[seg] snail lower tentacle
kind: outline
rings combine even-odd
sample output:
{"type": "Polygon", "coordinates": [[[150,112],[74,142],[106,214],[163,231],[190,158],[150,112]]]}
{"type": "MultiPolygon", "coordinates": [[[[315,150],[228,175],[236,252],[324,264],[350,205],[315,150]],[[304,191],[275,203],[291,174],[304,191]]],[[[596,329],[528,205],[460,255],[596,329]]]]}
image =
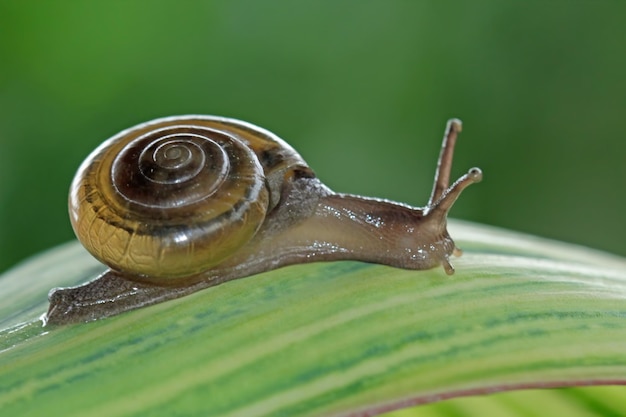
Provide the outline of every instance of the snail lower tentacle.
{"type": "Polygon", "coordinates": [[[234,279],[293,264],[319,261],[356,260],[409,269],[426,269],[442,265],[448,274],[454,272],[448,257],[459,252],[446,229],[447,213],[464,187],[481,180],[482,175],[476,167],[449,187],[453,150],[460,123],[455,119],[448,123],[430,201],[426,207],[418,208],[385,200],[335,193],[323,184],[295,151],[281,139],[266,130],[238,120],[207,116],[183,116],[155,120],[124,131],[105,142],[81,165],[70,191],[70,217],[78,238],[93,255],[112,269],[83,286],[51,290],[47,322],[57,324],[90,321],[175,298],[234,279]]]}

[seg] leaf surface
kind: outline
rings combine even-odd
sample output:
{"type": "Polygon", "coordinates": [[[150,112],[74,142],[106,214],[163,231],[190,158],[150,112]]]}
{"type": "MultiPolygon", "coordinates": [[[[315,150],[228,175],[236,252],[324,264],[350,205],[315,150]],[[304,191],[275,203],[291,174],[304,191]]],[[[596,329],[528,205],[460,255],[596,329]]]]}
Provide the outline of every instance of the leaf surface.
{"type": "Polygon", "coordinates": [[[294,266],[223,284],[187,297],[87,324],[43,328],[38,318],[47,308],[46,294],[52,287],[78,284],[97,275],[103,269],[76,242],[61,246],[22,264],[0,277],[0,415],[161,416],[181,415],[224,416],[363,416],[452,397],[520,388],[626,383],[626,260],[603,253],[510,232],[456,221],[451,223],[449,231],[466,253],[453,261],[457,271],[451,278],[441,270],[411,271],[355,262],[320,263],[294,266]]]}

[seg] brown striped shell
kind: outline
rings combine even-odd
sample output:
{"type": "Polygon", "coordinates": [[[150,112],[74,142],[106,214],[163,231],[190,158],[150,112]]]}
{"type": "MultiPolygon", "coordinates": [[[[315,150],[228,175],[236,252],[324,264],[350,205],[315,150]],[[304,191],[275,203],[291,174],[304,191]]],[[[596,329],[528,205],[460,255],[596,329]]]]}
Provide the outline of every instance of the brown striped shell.
{"type": "Polygon", "coordinates": [[[114,270],[123,271],[138,280],[168,285],[195,275],[220,263],[252,238],[263,223],[265,215],[280,199],[280,187],[287,172],[296,169],[308,169],[305,162],[290,146],[270,132],[248,123],[232,119],[207,116],[182,116],[159,119],[127,129],[106,141],[94,151],[80,167],[71,186],[69,201],[70,220],[77,237],[91,254],[114,270]]]}

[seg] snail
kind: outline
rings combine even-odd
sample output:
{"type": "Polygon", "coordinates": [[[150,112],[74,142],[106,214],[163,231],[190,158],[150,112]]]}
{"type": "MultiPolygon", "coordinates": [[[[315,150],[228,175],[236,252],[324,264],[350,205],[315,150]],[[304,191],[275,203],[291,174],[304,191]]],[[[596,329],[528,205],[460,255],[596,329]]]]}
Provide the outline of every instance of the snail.
{"type": "Polygon", "coordinates": [[[462,190],[482,179],[481,171],[474,167],[449,186],[454,145],[462,123],[455,118],[448,121],[430,198],[426,206],[419,208],[391,201],[333,192],[318,179],[299,154],[283,140],[267,130],[240,120],[211,116],[188,115],[158,119],[129,128],[102,143],[80,166],[70,188],[69,211],[73,229],[86,250],[110,268],[93,281],[76,287],[52,289],[49,295],[50,306],[44,321],[53,324],[86,322],[176,298],[231,280],[293,264],[321,261],[355,260],[417,270],[427,269],[442,265],[448,274],[455,272],[448,257],[462,254],[447,232],[447,214],[462,190]]]}

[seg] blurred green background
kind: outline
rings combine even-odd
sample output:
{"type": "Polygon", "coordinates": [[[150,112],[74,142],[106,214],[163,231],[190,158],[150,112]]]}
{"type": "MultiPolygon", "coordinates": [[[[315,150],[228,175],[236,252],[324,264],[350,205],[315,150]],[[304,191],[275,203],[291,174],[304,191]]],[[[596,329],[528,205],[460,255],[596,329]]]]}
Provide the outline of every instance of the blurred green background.
{"type": "Polygon", "coordinates": [[[626,113],[626,2],[614,1],[453,2],[449,1],[226,1],[22,2],[1,0],[0,5],[0,271],[37,252],[73,238],[66,211],[68,185],[81,160],[104,139],[129,126],[160,116],[190,113],[216,114],[244,119],[274,131],[297,148],[325,183],[338,191],[378,196],[422,206],[428,198],[444,124],[449,117],[459,117],[465,122],[455,161],[455,177],[475,165],[485,172],[485,182],[466,190],[451,216],[574,242],[626,255],[626,143],[623,132],[626,113]]]}

